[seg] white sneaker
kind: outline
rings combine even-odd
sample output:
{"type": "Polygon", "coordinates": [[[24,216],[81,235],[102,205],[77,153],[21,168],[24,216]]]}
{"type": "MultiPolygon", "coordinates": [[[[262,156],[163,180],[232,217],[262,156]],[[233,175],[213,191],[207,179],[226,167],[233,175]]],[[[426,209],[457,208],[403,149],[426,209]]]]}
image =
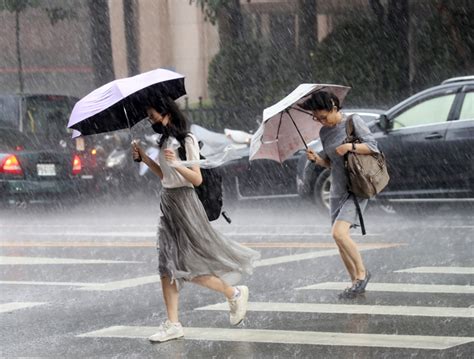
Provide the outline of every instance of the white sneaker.
{"type": "Polygon", "coordinates": [[[231,325],[237,325],[244,319],[246,314],[249,294],[248,286],[237,286],[236,288],[240,291],[240,295],[234,299],[227,299],[230,309],[230,321],[231,325]]]}
{"type": "Polygon", "coordinates": [[[183,326],[179,323],[173,323],[167,320],[162,324],[161,324],[157,333],[153,335],[148,338],[151,342],[163,342],[179,338],[184,336],[183,326]]]}

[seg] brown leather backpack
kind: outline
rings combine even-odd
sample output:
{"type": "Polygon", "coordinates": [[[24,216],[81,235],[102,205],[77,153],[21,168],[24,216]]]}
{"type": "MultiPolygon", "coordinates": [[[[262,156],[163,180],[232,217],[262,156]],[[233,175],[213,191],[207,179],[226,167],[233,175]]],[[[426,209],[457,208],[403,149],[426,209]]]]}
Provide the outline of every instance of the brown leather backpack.
{"type": "MultiPolygon", "coordinates": [[[[375,153],[368,155],[364,155],[348,152],[345,157],[345,165],[349,183],[349,191],[361,198],[370,198],[381,192],[385,188],[388,183],[390,178],[388,173],[384,153],[375,153]]],[[[347,137],[344,142],[347,143],[362,143],[361,139],[357,137],[354,131],[353,118],[349,116],[346,123],[346,131],[347,137]]]]}

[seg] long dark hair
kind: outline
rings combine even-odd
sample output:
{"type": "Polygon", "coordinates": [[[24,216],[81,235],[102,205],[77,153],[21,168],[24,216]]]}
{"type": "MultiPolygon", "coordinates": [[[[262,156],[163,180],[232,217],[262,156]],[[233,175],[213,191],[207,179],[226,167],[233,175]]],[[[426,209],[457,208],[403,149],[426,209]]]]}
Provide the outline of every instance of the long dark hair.
{"type": "Polygon", "coordinates": [[[182,144],[189,131],[189,122],[181,111],[176,103],[169,97],[156,97],[158,96],[152,98],[148,101],[147,106],[155,109],[162,117],[169,115],[170,121],[168,125],[164,128],[166,129],[160,139],[158,145],[160,149],[166,140],[171,136],[175,137],[182,144]]]}
{"type": "Polygon", "coordinates": [[[333,107],[336,107],[338,111],[341,109],[340,103],[338,97],[331,92],[319,91],[314,93],[306,100],[302,104],[298,105],[305,110],[310,111],[314,111],[323,110],[332,111],[333,107]]]}

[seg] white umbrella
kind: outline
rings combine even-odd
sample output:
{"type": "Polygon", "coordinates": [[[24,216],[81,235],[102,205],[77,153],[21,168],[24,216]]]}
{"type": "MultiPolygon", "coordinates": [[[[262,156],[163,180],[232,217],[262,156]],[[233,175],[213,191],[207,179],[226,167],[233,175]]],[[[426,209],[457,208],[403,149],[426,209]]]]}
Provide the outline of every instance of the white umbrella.
{"type": "Polygon", "coordinates": [[[273,106],[264,109],[262,123],[252,138],[250,148],[250,160],[263,159],[270,159],[281,163],[290,157],[298,150],[303,148],[307,148],[307,143],[315,139],[319,136],[320,124],[312,119],[312,113],[303,110],[298,105],[302,103],[315,92],[320,91],[326,91],[334,93],[339,99],[341,103],[351,87],[329,84],[301,84],[291,93],[273,106]]]}

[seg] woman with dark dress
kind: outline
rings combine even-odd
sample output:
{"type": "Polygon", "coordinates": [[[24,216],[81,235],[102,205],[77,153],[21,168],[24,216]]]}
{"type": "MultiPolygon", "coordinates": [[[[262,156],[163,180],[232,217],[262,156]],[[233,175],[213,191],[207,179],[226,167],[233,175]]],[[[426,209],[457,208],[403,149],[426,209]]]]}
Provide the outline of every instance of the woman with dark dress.
{"type": "MultiPolygon", "coordinates": [[[[339,99],[331,92],[319,91],[310,96],[300,107],[308,111],[312,111],[315,120],[321,123],[320,138],[324,150],[317,155],[311,148],[307,150],[307,158],[317,165],[330,168],[331,172],[330,208],[332,228],[332,235],[338,247],[341,258],[349,274],[351,281],[351,286],[341,293],[341,297],[353,297],[364,292],[371,275],[365,266],[356,244],[350,236],[350,228],[358,225],[358,215],[352,196],[348,191],[347,178],[344,165],[344,155],[350,151],[363,155],[368,155],[379,152],[376,141],[362,118],[356,114],[352,115],[355,135],[361,139],[363,143],[343,143],[346,137],[346,126],[347,116],[340,111],[339,99]]],[[[368,199],[357,198],[362,212],[367,205],[368,199]]]]}

